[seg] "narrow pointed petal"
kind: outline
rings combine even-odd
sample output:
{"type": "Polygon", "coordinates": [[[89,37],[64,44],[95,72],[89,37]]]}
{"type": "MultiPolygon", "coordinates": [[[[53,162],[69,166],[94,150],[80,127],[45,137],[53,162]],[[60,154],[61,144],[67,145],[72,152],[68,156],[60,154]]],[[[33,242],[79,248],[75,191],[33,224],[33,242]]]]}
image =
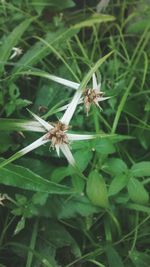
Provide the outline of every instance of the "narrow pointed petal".
{"type": "Polygon", "coordinates": [[[8,164],[19,158],[33,150],[46,143],[50,141],[48,140],[44,140],[44,137],[47,135],[42,136],[42,137],[38,139],[34,142],[29,145],[21,150],[17,152],[12,156],[8,159],[4,161],[1,164],[0,162],[0,167],[3,167],[8,164]]]}
{"type": "Polygon", "coordinates": [[[93,89],[97,89],[98,88],[97,79],[95,74],[94,72],[92,76],[93,84],[93,89]]]}
{"type": "Polygon", "coordinates": [[[76,163],[74,158],[72,154],[68,145],[67,144],[64,144],[60,145],[60,148],[62,152],[68,161],[72,166],[76,166],[76,163]]]}
{"type": "MultiPolygon", "coordinates": [[[[70,104],[67,104],[57,109],[57,112],[63,111],[67,109],[69,105],[70,104]]],[[[80,99],[78,103],[79,104],[83,103],[83,99],[80,99]]]]}
{"type": "Polygon", "coordinates": [[[97,86],[97,89],[100,93],[101,91],[101,84],[100,82],[97,86]]]}
{"type": "Polygon", "coordinates": [[[97,107],[101,110],[102,110],[101,106],[99,104],[98,100],[95,100],[94,102],[97,107]]]}
{"type": "Polygon", "coordinates": [[[63,117],[59,120],[63,123],[67,125],[69,125],[69,123],[74,113],[77,106],[80,101],[80,98],[82,94],[82,91],[80,90],[76,92],[72,100],[68,106],[68,107],[63,116],[63,117]]]}
{"type": "Polygon", "coordinates": [[[15,50],[12,55],[11,54],[10,59],[12,59],[16,57],[17,53],[15,50]]]}
{"type": "Polygon", "coordinates": [[[27,109],[30,114],[44,127],[48,132],[50,130],[54,127],[51,125],[47,122],[32,112],[28,109],[27,109]]]}
{"type": "Polygon", "coordinates": [[[68,140],[71,141],[87,140],[93,139],[97,137],[97,135],[88,135],[74,134],[67,134],[68,140]]]}
{"type": "Polygon", "coordinates": [[[49,79],[61,84],[66,86],[77,90],[79,88],[80,84],[75,82],[69,81],[71,80],[64,79],[60,77],[55,76],[50,74],[48,75],[47,73],[47,78],[49,78],[49,79]]]}
{"type": "Polygon", "coordinates": [[[56,145],[55,148],[56,148],[56,152],[59,158],[60,156],[60,145],[56,145]]]}
{"type": "Polygon", "coordinates": [[[110,97],[100,97],[99,99],[98,97],[98,102],[99,102],[112,98],[110,97]]]}

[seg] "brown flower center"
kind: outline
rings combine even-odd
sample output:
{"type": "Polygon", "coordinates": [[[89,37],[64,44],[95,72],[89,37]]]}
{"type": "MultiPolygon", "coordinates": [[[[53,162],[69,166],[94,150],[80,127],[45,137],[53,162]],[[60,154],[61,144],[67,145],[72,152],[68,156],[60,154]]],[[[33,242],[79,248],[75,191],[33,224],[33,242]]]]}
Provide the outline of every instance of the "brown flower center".
{"type": "Polygon", "coordinates": [[[88,101],[90,103],[94,102],[95,100],[103,95],[103,93],[98,91],[99,90],[93,89],[88,89],[84,92],[85,100],[88,101]]]}
{"type": "Polygon", "coordinates": [[[103,93],[96,89],[87,89],[84,93],[84,104],[88,114],[88,112],[89,112],[91,104],[93,103],[97,105],[98,105],[98,102],[101,96],[102,98],[103,94],[103,93]]]}
{"type": "Polygon", "coordinates": [[[53,123],[54,128],[52,129],[46,134],[45,139],[47,139],[51,140],[52,146],[53,147],[57,146],[55,145],[60,145],[66,143],[64,144],[68,144],[68,138],[66,133],[65,133],[69,128],[70,127],[64,124],[59,121],[57,123],[53,123]]]}

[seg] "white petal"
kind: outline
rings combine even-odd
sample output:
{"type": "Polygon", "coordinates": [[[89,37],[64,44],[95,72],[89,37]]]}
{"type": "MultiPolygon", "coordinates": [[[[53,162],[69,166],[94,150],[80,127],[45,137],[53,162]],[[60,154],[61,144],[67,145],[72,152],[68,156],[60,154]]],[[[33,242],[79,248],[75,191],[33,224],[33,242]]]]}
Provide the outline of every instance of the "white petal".
{"type": "Polygon", "coordinates": [[[56,151],[58,156],[60,157],[60,145],[55,145],[56,151]]]}
{"type": "Polygon", "coordinates": [[[97,89],[98,88],[97,79],[95,74],[94,72],[92,76],[93,84],[93,89],[97,89]]]}
{"type": "Polygon", "coordinates": [[[49,79],[61,84],[74,89],[78,89],[80,85],[79,83],[73,82],[66,79],[64,79],[60,77],[55,76],[50,74],[49,75],[47,74],[43,75],[47,78],[49,78],[49,79]]]}
{"type": "Polygon", "coordinates": [[[97,87],[97,90],[100,91],[102,90],[100,90],[101,88],[101,83],[99,83],[97,87]]]}
{"type": "Polygon", "coordinates": [[[97,100],[100,102],[108,99],[112,97],[99,97],[97,100]]]}
{"type": "Polygon", "coordinates": [[[43,138],[47,135],[45,135],[43,136],[32,143],[18,152],[16,153],[22,153],[20,154],[24,155],[40,146],[45,144],[46,143],[50,141],[49,139],[45,139],[43,138]]]}
{"type": "MultiPolygon", "coordinates": [[[[69,105],[70,104],[67,104],[59,108],[57,108],[57,112],[63,111],[67,109],[69,105]]],[[[79,104],[83,103],[83,99],[80,99],[78,103],[79,104]]]]}
{"type": "Polygon", "coordinates": [[[10,59],[12,59],[16,57],[17,53],[15,50],[12,55],[11,54],[10,59]]]}
{"type": "Polygon", "coordinates": [[[51,130],[53,127],[54,129],[54,127],[44,120],[32,112],[28,109],[27,109],[30,114],[44,127],[47,131],[51,130]]]}
{"type": "Polygon", "coordinates": [[[68,106],[68,107],[63,116],[63,117],[59,120],[63,123],[67,125],[69,125],[69,123],[73,115],[78,104],[80,100],[81,94],[82,96],[82,91],[80,90],[81,91],[77,91],[74,96],[72,100],[68,106]]]}
{"type": "Polygon", "coordinates": [[[42,136],[42,137],[38,139],[34,142],[29,145],[21,150],[17,152],[8,159],[4,161],[0,164],[0,167],[2,167],[8,164],[9,163],[10,163],[26,154],[40,146],[50,141],[48,140],[44,140],[44,137],[47,135],[42,136]]]}
{"type": "Polygon", "coordinates": [[[22,131],[23,130],[27,131],[42,132],[46,132],[46,131],[38,122],[34,121],[28,121],[30,122],[19,123],[19,122],[15,124],[16,127],[20,127],[22,131]]]}
{"type": "Polygon", "coordinates": [[[86,140],[88,140],[93,139],[97,137],[97,135],[88,135],[74,134],[67,134],[67,136],[70,142],[71,141],[86,140]]]}
{"type": "Polygon", "coordinates": [[[71,165],[75,166],[76,164],[76,163],[72,154],[70,150],[68,145],[67,144],[64,144],[60,145],[60,148],[66,158],[71,165]]]}

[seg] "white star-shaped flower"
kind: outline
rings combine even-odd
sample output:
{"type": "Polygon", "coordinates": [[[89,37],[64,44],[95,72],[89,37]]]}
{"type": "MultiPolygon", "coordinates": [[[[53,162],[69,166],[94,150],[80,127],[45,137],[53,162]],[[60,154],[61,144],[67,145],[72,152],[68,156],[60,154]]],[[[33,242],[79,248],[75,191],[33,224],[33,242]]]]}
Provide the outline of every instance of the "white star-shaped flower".
{"type": "MultiPolygon", "coordinates": [[[[64,155],[70,164],[74,166],[76,165],[74,158],[71,152],[69,144],[74,141],[85,140],[93,139],[97,137],[101,137],[104,135],[94,135],[92,134],[86,135],[70,133],[68,131],[70,127],[69,126],[70,121],[75,111],[77,105],[81,96],[81,91],[77,91],[74,96],[72,100],[68,106],[64,114],[60,119],[60,120],[55,123],[51,124],[47,122],[35,114],[30,111],[29,111],[32,116],[36,119],[43,128],[41,131],[42,133],[44,128],[46,133],[41,137],[26,147],[17,152],[12,156],[11,157],[0,164],[0,168],[11,162],[19,158],[33,150],[49,142],[51,143],[51,147],[55,148],[58,155],[59,156],[61,150],[64,155]]],[[[35,127],[35,132],[37,129],[37,127],[35,127]]],[[[33,129],[34,125],[32,128],[33,129]]]]}
{"type": "MultiPolygon", "coordinates": [[[[105,100],[111,98],[109,97],[104,97],[104,92],[101,91],[101,83],[98,84],[97,79],[95,73],[93,73],[92,80],[92,88],[87,88],[82,91],[81,97],[79,101],[79,103],[84,103],[84,105],[86,110],[87,116],[88,114],[88,113],[92,104],[93,104],[100,108],[101,109],[99,102],[101,102],[105,100]]],[[[64,85],[73,89],[78,90],[81,84],[67,80],[53,75],[48,75],[48,78],[56,82],[64,85]]],[[[64,109],[68,106],[67,105],[63,107],[65,108],[64,109]]]]}
{"type": "Polygon", "coordinates": [[[23,50],[21,48],[17,47],[13,47],[12,50],[13,52],[11,56],[10,55],[10,59],[12,59],[19,56],[23,53],[23,50]]]}

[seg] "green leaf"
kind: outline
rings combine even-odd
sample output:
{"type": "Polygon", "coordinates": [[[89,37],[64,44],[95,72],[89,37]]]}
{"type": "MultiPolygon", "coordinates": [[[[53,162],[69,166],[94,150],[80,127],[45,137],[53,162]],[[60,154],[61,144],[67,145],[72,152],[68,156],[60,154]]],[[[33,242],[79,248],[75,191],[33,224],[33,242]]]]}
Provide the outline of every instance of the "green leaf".
{"type": "Polygon", "coordinates": [[[25,205],[27,202],[27,197],[24,196],[19,194],[15,194],[15,197],[17,202],[19,206],[25,205]]]}
{"type": "Polygon", "coordinates": [[[99,212],[99,208],[95,206],[92,205],[92,204],[86,196],[80,194],[76,194],[76,196],[73,196],[66,199],[66,196],[61,196],[55,195],[49,196],[49,198],[45,205],[41,207],[39,207],[39,212],[40,216],[46,217],[49,218],[56,218],[60,220],[65,219],[81,217],[86,217],[94,214],[99,212]]]}
{"type": "Polygon", "coordinates": [[[92,171],[89,176],[88,178],[86,192],[88,197],[94,205],[104,208],[107,208],[108,206],[108,196],[105,182],[102,176],[96,171],[92,171]]]}
{"type": "Polygon", "coordinates": [[[120,267],[124,267],[123,261],[122,260],[120,256],[114,247],[110,246],[108,246],[106,252],[108,260],[109,266],[110,267],[117,267],[115,266],[120,267]]]}
{"type": "Polygon", "coordinates": [[[76,192],[80,193],[81,195],[83,193],[85,185],[85,181],[80,176],[76,174],[72,175],[72,184],[75,191],[76,192]]]}
{"type": "Polygon", "coordinates": [[[74,28],[88,27],[92,27],[95,24],[99,24],[103,22],[114,21],[115,19],[115,17],[114,16],[102,14],[94,13],[93,15],[89,17],[90,18],[84,21],[81,21],[81,22],[75,25],[74,24],[74,28]]]}
{"type": "Polygon", "coordinates": [[[43,206],[46,202],[48,197],[48,193],[38,192],[36,193],[32,196],[32,203],[36,205],[40,205],[43,206]]]}
{"type": "MultiPolygon", "coordinates": [[[[13,72],[13,74],[15,74],[21,71],[29,69],[28,68],[28,66],[30,66],[34,65],[52,52],[52,51],[49,46],[45,45],[46,44],[41,41],[38,41],[24,54],[18,62],[18,64],[14,67],[13,72]]],[[[63,28],[64,29],[60,29],[54,32],[49,32],[45,38],[44,39],[46,42],[55,47],[55,49],[62,47],[62,45],[65,45],[67,40],[69,39],[77,33],[77,30],[72,28],[67,29],[63,28]],[[61,47],[60,45],[61,43],[61,47]]],[[[28,74],[30,75],[30,69],[28,74]]]]}
{"type": "Polygon", "coordinates": [[[43,236],[45,239],[46,240],[53,244],[53,246],[57,248],[61,248],[66,246],[70,246],[73,253],[76,257],[80,257],[81,255],[80,249],[78,245],[75,240],[65,228],[65,227],[56,221],[52,220],[48,220],[47,222],[46,220],[44,226],[45,230],[43,234],[43,236]]]}
{"type": "Polygon", "coordinates": [[[128,192],[130,199],[134,202],[138,204],[147,204],[149,200],[149,196],[148,193],[141,182],[134,178],[130,178],[128,185],[128,192]]]}
{"type": "MultiPolygon", "coordinates": [[[[67,40],[68,40],[75,35],[78,31],[74,26],[73,26],[68,29],[59,30],[55,32],[51,32],[47,34],[47,35],[43,41],[39,41],[28,50],[26,54],[18,61],[18,65],[13,69],[13,74],[14,74],[18,75],[19,73],[28,69],[28,66],[30,66],[34,65],[52,52],[51,48],[50,50],[50,46],[53,46],[54,46],[56,50],[58,47],[60,51],[61,46],[59,45],[65,45],[67,40]]],[[[85,77],[82,82],[80,86],[80,88],[85,88],[88,82],[91,78],[93,73],[97,70],[100,65],[107,60],[106,59],[114,52],[112,51],[97,61],[95,65],[91,69],[85,77]]],[[[30,75],[30,69],[26,74],[30,75]]]]}
{"type": "Polygon", "coordinates": [[[115,176],[111,183],[109,187],[109,193],[108,191],[109,196],[115,195],[116,194],[120,192],[127,184],[129,180],[129,177],[125,174],[119,174],[121,175],[117,175],[116,178],[115,176]]]}
{"type": "Polygon", "coordinates": [[[83,195],[77,195],[79,196],[63,201],[61,200],[57,205],[58,213],[58,217],[59,219],[72,218],[79,216],[83,216],[86,217],[95,213],[99,211],[99,209],[91,204],[91,203],[88,199],[88,198],[83,195]]]}
{"type": "Polygon", "coordinates": [[[56,168],[52,171],[51,178],[52,181],[58,183],[64,179],[64,178],[68,176],[72,173],[72,169],[70,167],[70,169],[67,167],[58,167],[60,168],[56,168]]]}
{"type": "Polygon", "coordinates": [[[32,0],[31,3],[32,5],[39,15],[40,15],[43,10],[46,6],[49,7],[54,7],[56,11],[65,10],[63,9],[74,7],[75,4],[74,3],[72,0],[67,0],[63,1],[59,0],[32,0]]]}
{"type": "Polygon", "coordinates": [[[9,94],[11,99],[15,99],[19,97],[20,94],[19,89],[16,85],[17,84],[11,83],[9,85],[9,94]]]}
{"type": "Polygon", "coordinates": [[[6,63],[6,62],[10,55],[12,48],[18,44],[18,42],[25,31],[33,20],[33,17],[32,19],[28,19],[19,24],[5,39],[1,47],[0,48],[0,73],[2,72],[6,63]]]}
{"type": "Polygon", "coordinates": [[[142,161],[144,162],[137,163],[132,166],[131,171],[132,175],[135,177],[150,176],[150,162],[142,161]]]}
{"type": "Polygon", "coordinates": [[[97,139],[93,141],[93,146],[97,152],[101,153],[99,154],[104,154],[106,155],[111,154],[115,152],[115,148],[114,145],[113,145],[111,140],[105,139],[97,139]]]}
{"type": "Polygon", "coordinates": [[[138,17],[138,21],[135,22],[129,25],[127,29],[127,32],[132,34],[135,33],[133,34],[138,34],[143,33],[143,32],[148,25],[150,26],[150,22],[149,18],[140,19],[140,21],[138,17]]]}
{"type": "Polygon", "coordinates": [[[126,163],[122,160],[118,158],[111,158],[105,163],[104,167],[103,165],[104,170],[108,171],[111,175],[112,176],[118,176],[118,175],[126,173],[128,170],[126,163]]]}
{"type": "MultiPolygon", "coordinates": [[[[80,150],[74,153],[74,157],[76,162],[77,162],[77,164],[81,171],[84,171],[88,165],[91,160],[93,155],[92,151],[90,151],[86,149],[82,150],[84,149],[80,149],[80,150]]],[[[87,140],[86,142],[88,142],[87,140]]]]}
{"type": "MultiPolygon", "coordinates": [[[[0,183],[6,185],[12,186],[24,189],[36,191],[41,192],[45,192],[51,194],[68,194],[72,193],[72,190],[68,187],[57,184],[45,179],[26,168],[19,166],[11,164],[10,164],[6,166],[8,167],[2,167],[0,173],[0,183]]],[[[0,162],[4,161],[1,158],[0,162]]]]}
{"type": "Polygon", "coordinates": [[[23,215],[17,224],[16,227],[14,231],[14,235],[18,234],[20,231],[24,229],[25,225],[25,217],[24,219],[23,215]]]}
{"type": "Polygon", "coordinates": [[[34,7],[35,11],[39,14],[37,15],[41,15],[42,12],[44,8],[48,5],[48,1],[46,0],[31,0],[31,3],[30,4],[34,7]]]}
{"type": "Polygon", "coordinates": [[[127,203],[125,207],[132,210],[139,211],[143,213],[144,212],[150,214],[150,207],[149,207],[142,205],[132,203],[128,203],[128,205],[127,203]]]}
{"type": "Polygon", "coordinates": [[[133,253],[129,253],[129,256],[133,263],[136,267],[149,267],[150,259],[150,255],[149,255],[145,252],[138,252],[137,250],[135,250],[133,251],[131,252],[133,253]]]}
{"type": "Polygon", "coordinates": [[[2,153],[6,151],[10,148],[12,144],[12,140],[10,132],[6,132],[8,131],[4,132],[0,132],[0,153],[2,153]]]}

